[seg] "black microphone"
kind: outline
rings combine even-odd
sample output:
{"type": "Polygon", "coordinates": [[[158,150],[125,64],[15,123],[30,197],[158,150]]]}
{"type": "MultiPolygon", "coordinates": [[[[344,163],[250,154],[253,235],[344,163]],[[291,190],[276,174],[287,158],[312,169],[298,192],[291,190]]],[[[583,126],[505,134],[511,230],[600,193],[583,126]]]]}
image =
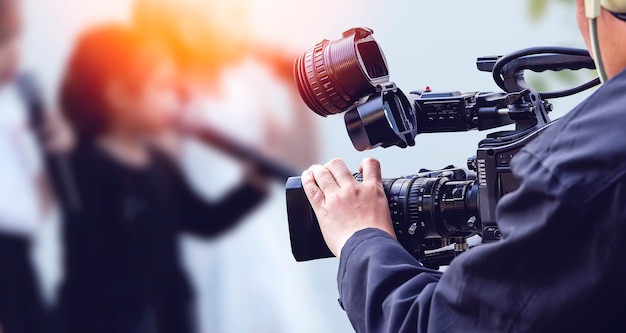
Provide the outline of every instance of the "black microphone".
{"type": "Polygon", "coordinates": [[[49,135],[46,130],[46,120],[47,118],[45,104],[41,89],[37,81],[33,76],[24,73],[18,76],[16,83],[19,93],[25,104],[29,117],[31,127],[40,146],[41,155],[51,181],[55,195],[65,213],[76,213],[80,210],[81,202],[74,176],[68,158],[62,154],[49,151],[45,148],[49,135]]]}
{"type": "Polygon", "coordinates": [[[278,181],[285,182],[292,176],[302,174],[296,169],[267,157],[257,152],[254,148],[241,143],[215,128],[208,125],[192,126],[179,125],[179,127],[184,133],[193,137],[227,155],[241,162],[253,164],[262,173],[278,181]]]}

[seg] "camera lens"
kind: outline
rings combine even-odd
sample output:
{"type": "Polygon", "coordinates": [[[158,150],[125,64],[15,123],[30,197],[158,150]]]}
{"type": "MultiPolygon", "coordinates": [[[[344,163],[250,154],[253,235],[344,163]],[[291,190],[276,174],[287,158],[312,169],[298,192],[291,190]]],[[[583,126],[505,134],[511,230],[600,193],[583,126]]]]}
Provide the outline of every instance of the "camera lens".
{"type": "MultiPolygon", "coordinates": [[[[473,175],[462,169],[448,169],[436,171],[426,171],[410,177],[383,179],[383,187],[388,200],[394,230],[399,242],[406,250],[415,255],[427,239],[437,239],[461,236],[468,236],[475,233],[482,228],[478,219],[478,187],[473,175]]],[[[286,190],[289,227],[292,250],[296,260],[301,261],[331,257],[333,256],[325,243],[315,214],[308,201],[299,176],[288,179],[286,190]]],[[[362,182],[362,174],[354,174],[355,179],[362,182]]]]}
{"type": "MultiPolygon", "coordinates": [[[[417,176],[406,178],[388,179],[382,180],[387,195],[394,229],[400,243],[411,253],[419,251],[424,239],[435,238],[446,238],[454,236],[467,236],[476,232],[476,222],[468,223],[472,217],[478,217],[478,202],[476,180],[452,180],[442,174],[436,177],[426,176],[417,176]]],[[[455,171],[444,171],[444,173],[452,173],[455,171]]]]}
{"type": "Polygon", "coordinates": [[[358,101],[376,92],[377,85],[388,82],[389,76],[386,60],[382,51],[372,36],[373,31],[366,28],[355,28],[344,32],[343,38],[333,41],[324,40],[297,58],[294,67],[294,76],[300,93],[307,106],[323,117],[351,110],[358,101]]]}
{"type": "Polygon", "coordinates": [[[394,85],[383,89],[379,95],[373,95],[364,103],[360,104],[355,108],[346,113],[344,118],[347,130],[354,147],[360,151],[371,149],[381,146],[385,148],[392,146],[397,146],[403,148],[415,145],[414,139],[417,134],[417,125],[413,110],[409,101],[400,89],[396,89],[394,85]]]}

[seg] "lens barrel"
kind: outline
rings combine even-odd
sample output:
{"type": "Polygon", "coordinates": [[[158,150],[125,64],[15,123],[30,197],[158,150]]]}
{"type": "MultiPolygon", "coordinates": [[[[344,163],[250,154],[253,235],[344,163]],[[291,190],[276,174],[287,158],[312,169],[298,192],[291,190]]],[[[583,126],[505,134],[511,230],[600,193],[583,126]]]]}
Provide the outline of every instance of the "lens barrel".
{"type": "Polygon", "coordinates": [[[478,204],[477,187],[474,180],[454,181],[446,177],[427,178],[415,177],[384,180],[385,191],[387,195],[395,233],[400,243],[411,253],[417,253],[425,239],[440,238],[447,238],[459,236],[469,236],[477,231],[475,220],[478,216],[478,204]]]}
{"type": "Polygon", "coordinates": [[[323,117],[351,110],[358,101],[376,92],[378,85],[388,82],[389,78],[389,73],[386,60],[382,51],[372,36],[373,30],[366,28],[354,28],[344,32],[343,38],[334,41],[324,40],[297,58],[294,65],[294,76],[300,93],[307,106],[323,117]]]}
{"type": "MultiPolygon", "coordinates": [[[[478,202],[478,187],[474,178],[464,169],[450,169],[423,173],[413,176],[401,178],[383,179],[383,185],[388,201],[394,230],[400,244],[411,253],[416,255],[425,239],[468,236],[480,230],[478,202]]],[[[292,251],[296,260],[301,261],[332,257],[332,254],[325,244],[318,222],[305,194],[299,177],[292,177],[287,183],[287,208],[292,251]]],[[[355,174],[355,179],[362,181],[362,174],[355,174]]]]}

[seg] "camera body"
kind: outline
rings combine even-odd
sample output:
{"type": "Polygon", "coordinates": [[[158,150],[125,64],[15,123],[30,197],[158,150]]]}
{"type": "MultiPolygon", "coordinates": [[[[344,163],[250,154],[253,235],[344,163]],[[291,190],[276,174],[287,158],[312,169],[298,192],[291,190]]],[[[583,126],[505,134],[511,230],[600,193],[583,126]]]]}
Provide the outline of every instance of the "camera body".
{"type": "MultiPolygon", "coordinates": [[[[545,99],[567,96],[584,90],[596,84],[596,80],[576,88],[560,92],[540,93],[526,83],[524,76],[526,69],[537,72],[596,68],[593,61],[586,50],[555,48],[536,48],[523,50],[506,56],[478,58],[477,63],[478,70],[491,73],[503,92],[450,92],[414,91],[406,95],[389,80],[389,72],[384,54],[372,37],[373,31],[366,28],[355,28],[345,32],[342,39],[335,41],[323,41],[296,60],[294,73],[301,96],[310,108],[324,117],[344,112],[346,128],[355,148],[360,151],[381,147],[395,146],[405,148],[415,145],[415,137],[419,134],[491,129],[514,124],[514,129],[490,134],[478,144],[476,155],[468,159],[467,170],[451,166],[440,170],[421,170],[415,175],[383,180],[396,236],[401,245],[427,267],[435,268],[449,264],[451,260],[474,244],[498,241],[502,236],[496,221],[496,209],[499,199],[519,188],[519,181],[511,173],[511,161],[520,150],[552,125],[548,114],[553,108],[545,99]]],[[[305,194],[299,177],[291,177],[286,184],[287,207],[292,250],[297,261],[333,257],[324,241],[314,213],[305,194]]],[[[361,175],[355,174],[355,179],[360,180],[361,175]]]]}
{"type": "MultiPolygon", "coordinates": [[[[395,234],[402,246],[427,267],[435,268],[447,264],[457,255],[467,249],[464,243],[469,236],[480,235],[483,243],[498,241],[502,236],[498,227],[495,215],[497,203],[503,196],[516,190],[520,183],[512,174],[510,164],[514,156],[552,124],[548,124],[523,131],[510,131],[494,133],[479,143],[476,155],[469,158],[467,170],[450,166],[440,170],[421,170],[415,175],[383,180],[383,187],[387,196],[395,234]]],[[[292,251],[296,260],[301,261],[333,257],[324,241],[314,213],[303,190],[300,177],[291,177],[286,184],[287,207],[292,251]]],[[[475,94],[461,94],[454,92],[436,98],[428,96],[429,101],[435,101],[445,106],[430,104],[430,108],[438,111],[438,115],[423,112],[421,118],[428,119],[437,115],[439,124],[421,130],[433,132],[459,131],[466,130],[454,117],[464,118],[463,112],[449,112],[455,110],[460,110],[461,100],[475,94]],[[439,119],[444,113],[448,118],[439,119]]],[[[416,108],[425,101],[419,99],[414,102],[416,108]]],[[[355,174],[355,179],[360,180],[360,174],[355,174]]]]}

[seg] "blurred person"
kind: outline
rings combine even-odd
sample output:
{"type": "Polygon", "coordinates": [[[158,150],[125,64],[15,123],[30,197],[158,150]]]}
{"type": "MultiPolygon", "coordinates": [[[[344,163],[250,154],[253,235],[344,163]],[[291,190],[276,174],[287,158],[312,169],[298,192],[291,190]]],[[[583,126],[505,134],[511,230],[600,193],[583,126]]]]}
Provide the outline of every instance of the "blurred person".
{"type": "Polygon", "coordinates": [[[31,260],[31,247],[38,234],[41,222],[53,211],[53,198],[47,184],[44,169],[38,154],[38,146],[29,123],[29,117],[16,82],[19,69],[21,30],[22,26],[19,0],[0,0],[0,273],[0,331],[6,333],[21,333],[42,332],[46,313],[35,268],[31,260]]]}
{"type": "Polygon", "coordinates": [[[265,197],[266,187],[264,179],[251,166],[243,184],[217,203],[211,203],[196,194],[174,161],[153,140],[166,131],[178,115],[177,72],[175,64],[164,46],[140,37],[129,28],[121,25],[112,24],[92,29],[83,35],[77,43],[68,64],[60,96],[62,107],[79,140],[71,159],[82,203],[81,212],[67,219],[64,226],[65,262],[65,278],[60,295],[58,331],[88,333],[165,332],[195,332],[192,306],[194,294],[181,267],[178,238],[182,232],[191,232],[206,237],[216,237],[231,228],[265,197]]]}
{"type": "MultiPolygon", "coordinates": [[[[314,115],[308,111],[298,96],[292,74],[293,56],[284,46],[267,44],[251,38],[247,1],[167,0],[135,0],[134,20],[137,30],[165,41],[173,50],[181,70],[181,82],[188,126],[216,128],[274,160],[300,170],[318,159],[318,127],[314,115]]],[[[232,234],[216,242],[205,244],[190,238],[185,243],[189,270],[202,294],[199,302],[203,332],[317,332],[330,330],[323,308],[314,306],[316,278],[303,266],[296,266],[291,256],[283,250],[289,246],[288,233],[276,233],[277,221],[286,220],[284,209],[284,183],[278,181],[266,206],[249,218],[254,222],[243,225],[232,234]],[[246,313],[245,318],[240,320],[240,313],[246,313]]],[[[186,138],[180,145],[181,159],[203,193],[216,198],[241,177],[239,163],[217,149],[186,138]]]]}
{"type": "Polygon", "coordinates": [[[294,167],[305,167],[315,160],[318,154],[317,129],[315,118],[306,108],[299,98],[293,79],[293,54],[280,45],[266,45],[249,37],[252,28],[247,24],[246,0],[239,0],[230,2],[191,0],[136,0],[133,15],[135,26],[142,33],[159,38],[169,45],[178,63],[181,74],[181,83],[184,100],[192,124],[203,118],[251,144],[271,157],[294,167]],[[253,104],[246,109],[232,110],[225,112],[210,104],[231,99],[240,99],[253,104]],[[238,91],[229,91],[233,80],[250,80],[245,75],[255,75],[259,79],[238,91]]]}

